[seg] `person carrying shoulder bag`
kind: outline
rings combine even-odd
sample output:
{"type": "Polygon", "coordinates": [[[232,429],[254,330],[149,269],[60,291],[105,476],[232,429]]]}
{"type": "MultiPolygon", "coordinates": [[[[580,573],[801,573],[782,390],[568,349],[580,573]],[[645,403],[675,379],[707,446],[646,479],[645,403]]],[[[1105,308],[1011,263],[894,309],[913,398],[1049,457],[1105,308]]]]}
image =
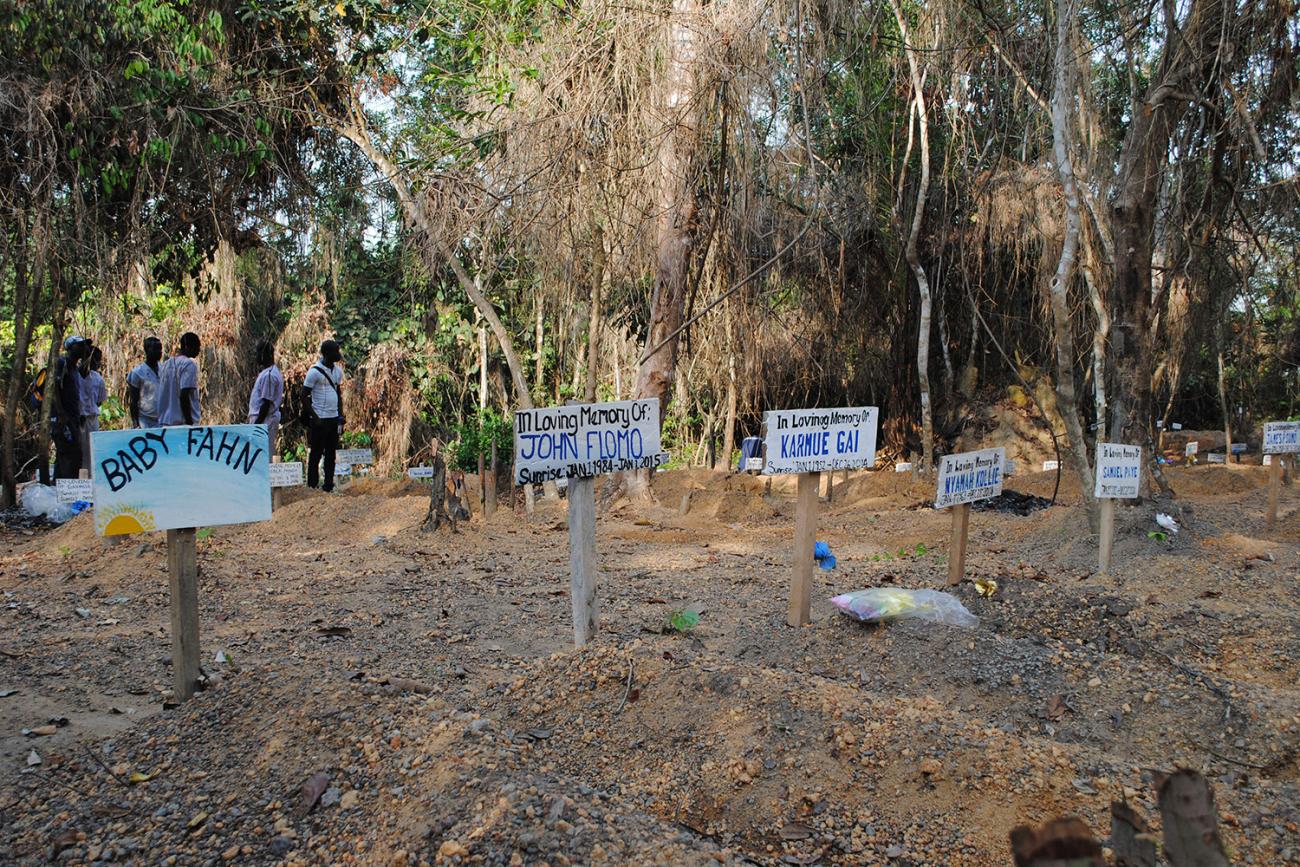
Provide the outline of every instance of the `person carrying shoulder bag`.
{"type": "Polygon", "coordinates": [[[307,485],[313,488],[321,487],[325,492],[331,492],[334,487],[336,453],[345,421],[340,387],[343,374],[341,364],[342,356],[339,344],[333,340],[325,340],[320,346],[320,358],[309,370],[304,378],[302,398],[303,413],[302,420],[308,431],[309,455],[307,485]],[[320,478],[320,464],[323,457],[323,484],[320,478]]]}

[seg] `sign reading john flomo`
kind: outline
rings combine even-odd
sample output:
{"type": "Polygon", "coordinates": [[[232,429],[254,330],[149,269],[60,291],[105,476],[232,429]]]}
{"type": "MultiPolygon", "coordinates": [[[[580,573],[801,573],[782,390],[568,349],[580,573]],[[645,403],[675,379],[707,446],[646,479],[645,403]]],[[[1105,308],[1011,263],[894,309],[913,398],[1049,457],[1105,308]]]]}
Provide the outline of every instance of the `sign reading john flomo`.
{"type": "Polygon", "coordinates": [[[534,484],[566,478],[583,477],[661,466],[669,459],[660,446],[659,403],[657,398],[523,410],[516,411],[514,432],[516,480],[519,484],[534,484]]]}
{"type": "Polygon", "coordinates": [[[878,410],[875,406],[850,408],[779,410],[766,412],[764,416],[764,474],[794,474],[869,467],[875,464],[878,410]]]}

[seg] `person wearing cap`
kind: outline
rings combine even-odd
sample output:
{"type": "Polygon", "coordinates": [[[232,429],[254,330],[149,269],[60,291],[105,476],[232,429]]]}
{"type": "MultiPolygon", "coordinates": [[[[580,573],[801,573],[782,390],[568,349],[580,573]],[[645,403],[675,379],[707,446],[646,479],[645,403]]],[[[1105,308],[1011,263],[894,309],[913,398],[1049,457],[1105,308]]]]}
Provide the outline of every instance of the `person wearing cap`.
{"type": "Polygon", "coordinates": [[[274,360],[274,346],[270,341],[264,340],[257,345],[257,363],[261,369],[251,390],[248,407],[248,423],[265,425],[268,433],[268,453],[272,456],[276,456],[276,443],[278,428],[281,418],[281,405],[285,389],[283,375],[274,360]]]}
{"type": "Polygon", "coordinates": [[[77,368],[89,345],[85,339],[73,334],[64,341],[64,351],[56,363],[54,398],[50,411],[51,437],[54,443],[56,455],[54,474],[56,479],[78,479],[82,465],[81,432],[82,417],[81,406],[80,374],[77,368]]]}
{"type": "Polygon", "coordinates": [[[159,372],[158,407],[160,426],[197,425],[201,418],[200,403],[198,391],[198,364],[196,360],[200,349],[200,339],[194,332],[187,332],[180,337],[178,352],[161,364],[159,372]]]}
{"type": "Polygon", "coordinates": [[[146,360],[135,367],[127,376],[130,417],[135,428],[155,428],[159,426],[158,418],[159,412],[158,396],[160,363],[163,350],[162,342],[156,337],[151,336],[142,341],[146,360]]]}
{"type": "Polygon", "coordinates": [[[107,398],[106,384],[99,370],[102,364],[102,353],[101,348],[90,346],[88,356],[82,363],[80,385],[82,426],[81,437],[82,468],[90,471],[92,454],[91,443],[91,434],[99,429],[99,415],[100,407],[107,398]]]}
{"type": "Polygon", "coordinates": [[[320,358],[309,370],[304,379],[302,398],[302,420],[309,432],[309,458],[307,483],[310,488],[322,487],[325,492],[332,492],[334,485],[335,462],[344,420],[340,388],[343,373],[341,349],[335,340],[325,340],[320,346],[320,358]],[[324,481],[320,480],[319,465],[323,457],[324,481]]]}

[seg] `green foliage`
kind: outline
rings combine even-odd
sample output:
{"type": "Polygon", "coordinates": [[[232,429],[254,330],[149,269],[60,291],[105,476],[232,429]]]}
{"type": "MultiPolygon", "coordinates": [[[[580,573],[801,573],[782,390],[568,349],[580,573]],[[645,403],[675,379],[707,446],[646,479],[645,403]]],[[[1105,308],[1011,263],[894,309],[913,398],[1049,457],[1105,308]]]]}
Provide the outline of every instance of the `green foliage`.
{"type": "Polygon", "coordinates": [[[495,443],[499,463],[511,461],[513,446],[513,422],[490,408],[481,414],[476,413],[456,428],[458,437],[452,448],[452,462],[456,468],[467,472],[477,471],[479,455],[483,455],[485,463],[489,462],[492,448],[495,443]]]}
{"type": "Polygon", "coordinates": [[[694,628],[699,624],[701,617],[700,613],[688,607],[674,611],[670,616],[668,620],[669,627],[674,631],[685,634],[694,628]]]}

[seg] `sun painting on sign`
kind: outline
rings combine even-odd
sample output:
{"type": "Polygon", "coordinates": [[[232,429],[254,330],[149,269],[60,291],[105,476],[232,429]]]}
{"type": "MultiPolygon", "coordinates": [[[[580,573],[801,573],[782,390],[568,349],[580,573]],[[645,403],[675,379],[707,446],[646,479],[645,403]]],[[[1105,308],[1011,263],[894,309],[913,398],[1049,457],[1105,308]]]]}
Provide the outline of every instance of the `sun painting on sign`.
{"type": "Polygon", "coordinates": [[[109,508],[101,517],[105,519],[103,536],[125,535],[151,531],[156,527],[152,511],[139,507],[126,504],[121,504],[109,508]]]}

